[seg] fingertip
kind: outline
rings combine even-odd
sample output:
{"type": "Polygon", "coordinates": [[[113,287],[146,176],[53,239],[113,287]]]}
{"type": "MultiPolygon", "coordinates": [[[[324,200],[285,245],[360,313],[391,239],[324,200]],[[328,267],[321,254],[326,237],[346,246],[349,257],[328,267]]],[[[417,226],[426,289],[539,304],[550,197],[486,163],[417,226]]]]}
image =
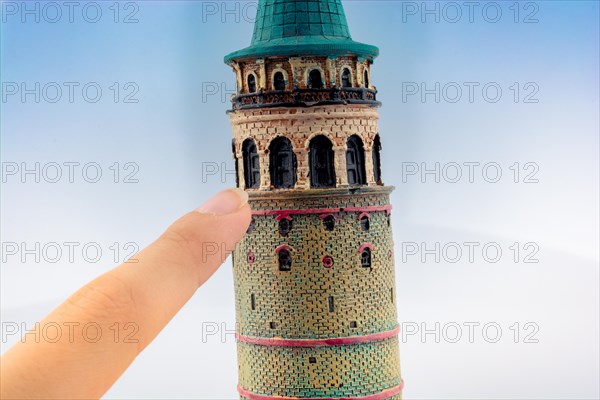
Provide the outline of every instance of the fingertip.
{"type": "Polygon", "coordinates": [[[224,215],[231,214],[236,212],[245,205],[248,203],[248,193],[241,189],[237,188],[233,188],[224,190],[218,193],[205,202],[205,203],[195,210],[203,214],[224,215]]]}

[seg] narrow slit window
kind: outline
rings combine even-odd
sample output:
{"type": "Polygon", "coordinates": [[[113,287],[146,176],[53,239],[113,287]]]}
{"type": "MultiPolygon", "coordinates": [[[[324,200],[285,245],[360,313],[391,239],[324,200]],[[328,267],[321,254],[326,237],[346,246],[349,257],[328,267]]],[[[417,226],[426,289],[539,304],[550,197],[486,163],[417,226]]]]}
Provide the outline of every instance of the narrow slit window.
{"type": "Polygon", "coordinates": [[[240,187],[239,180],[239,170],[238,159],[236,151],[236,144],[235,139],[232,139],[232,153],[234,161],[235,175],[235,179],[236,187],[240,187]]]}
{"type": "Polygon", "coordinates": [[[251,299],[251,309],[254,310],[256,309],[255,296],[252,292],[251,296],[250,301],[251,299]]]}
{"type": "Polygon", "coordinates": [[[277,91],[285,90],[286,86],[286,85],[283,73],[278,71],[274,74],[273,83],[274,90],[279,90],[277,91]]]}
{"type": "Polygon", "coordinates": [[[372,267],[371,258],[371,251],[369,248],[365,248],[361,253],[361,264],[363,268],[370,268],[372,267]]]}
{"type": "Polygon", "coordinates": [[[381,160],[380,156],[381,146],[379,135],[376,135],[373,145],[372,152],[373,168],[374,176],[374,180],[378,185],[382,185],[381,170],[381,160]]]}
{"type": "Polygon", "coordinates": [[[282,271],[290,271],[291,269],[292,263],[292,259],[291,254],[289,250],[283,249],[278,252],[278,258],[279,270],[282,271]]]}
{"type": "Polygon", "coordinates": [[[342,87],[347,88],[352,86],[350,72],[348,68],[344,68],[342,72],[341,79],[341,81],[342,87]]]}
{"type": "Polygon", "coordinates": [[[248,92],[250,93],[252,93],[256,92],[256,79],[254,75],[255,74],[249,74],[247,78],[248,92]]]}
{"type": "Polygon", "coordinates": [[[328,306],[329,312],[333,312],[334,310],[334,300],[333,296],[329,296],[328,299],[328,306]]]}
{"type": "Polygon", "coordinates": [[[370,228],[370,222],[369,217],[365,215],[366,216],[361,217],[360,221],[361,229],[364,231],[368,231],[370,228]]]}

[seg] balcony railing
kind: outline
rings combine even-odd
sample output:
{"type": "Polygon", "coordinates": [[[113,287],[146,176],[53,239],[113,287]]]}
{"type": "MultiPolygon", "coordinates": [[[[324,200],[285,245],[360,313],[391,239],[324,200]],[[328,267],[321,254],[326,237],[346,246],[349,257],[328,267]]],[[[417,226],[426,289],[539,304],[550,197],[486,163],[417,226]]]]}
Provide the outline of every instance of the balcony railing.
{"type": "Polygon", "coordinates": [[[273,91],[259,91],[254,93],[242,94],[232,96],[233,109],[241,109],[263,107],[288,106],[325,104],[366,104],[377,106],[381,104],[376,100],[376,90],[364,88],[336,88],[308,89],[301,89],[273,91]]]}

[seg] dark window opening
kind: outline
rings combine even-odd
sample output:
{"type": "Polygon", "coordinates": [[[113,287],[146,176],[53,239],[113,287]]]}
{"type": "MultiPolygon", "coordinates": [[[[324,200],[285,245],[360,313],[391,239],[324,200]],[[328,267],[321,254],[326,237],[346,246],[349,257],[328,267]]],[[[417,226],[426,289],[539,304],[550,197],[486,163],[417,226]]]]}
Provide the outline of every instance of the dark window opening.
{"type": "Polygon", "coordinates": [[[326,217],[323,220],[323,224],[326,231],[333,231],[335,226],[335,218],[331,215],[326,217]]]}
{"type": "Polygon", "coordinates": [[[255,228],[255,220],[256,219],[252,218],[250,223],[247,229],[246,234],[248,234],[252,233],[255,228]]]}
{"type": "Polygon", "coordinates": [[[259,157],[256,144],[253,139],[246,139],[243,143],[242,148],[242,152],[244,168],[244,176],[245,184],[246,188],[255,188],[259,187],[260,181],[260,164],[259,157]]]}
{"type": "Polygon", "coordinates": [[[333,146],[330,140],[326,136],[320,135],[312,139],[309,146],[310,171],[311,187],[316,188],[326,188],[335,186],[334,154],[333,150],[333,146]]]}
{"type": "Polygon", "coordinates": [[[346,88],[352,86],[351,81],[351,77],[350,72],[348,68],[344,68],[342,72],[341,79],[341,81],[342,87],[346,88]]]}
{"type": "Polygon", "coordinates": [[[362,251],[361,256],[361,263],[362,267],[367,268],[371,268],[372,264],[371,263],[371,250],[368,248],[366,248],[362,251]]]}
{"type": "Polygon", "coordinates": [[[308,88],[319,89],[323,87],[323,83],[321,75],[321,72],[317,69],[312,69],[309,74],[308,84],[308,88]]]}
{"type": "Polygon", "coordinates": [[[251,309],[254,310],[255,310],[256,307],[255,302],[255,295],[253,294],[251,294],[251,309]]]}
{"type": "Polygon", "coordinates": [[[387,226],[390,227],[391,225],[391,218],[388,214],[387,219],[387,226]]]}
{"type": "Polygon", "coordinates": [[[363,216],[360,220],[361,229],[364,231],[368,231],[370,228],[370,222],[369,217],[365,216],[363,216]]]}
{"type": "Polygon", "coordinates": [[[284,218],[280,220],[279,221],[279,233],[283,236],[287,236],[291,230],[292,228],[292,221],[288,219],[284,218]]]}
{"type": "Polygon", "coordinates": [[[379,135],[376,135],[373,145],[372,154],[373,163],[374,179],[376,183],[380,185],[382,184],[381,175],[381,161],[380,157],[381,145],[379,135]]]}
{"type": "Polygon", "coordinates": [[[316,358],[314,357],[309,357],[309,363],[313,364],[316,363],[316,358]]]}
{"type": "Polygon", "coordinates": [[[235,177],[236,187],[239,187],[239,169],[238,160],[236,152],[235,139],[232,139],[232,151],[234,162],[235,173],[235,177]]]}
{"type": "Polygon", "coordinates": [[[333,312],[334,310],[334,300],[333,296],[329,296],[328,299],[328,306],[329,312],[333,312]]]}
{"type": "Polygon", "coordinates": [[[276,323],[274,322],[270,322],[269,325],[270,329],[276,329],[276,323]]]}
{"type": "Polygon", "coordinates": [[[362,141],[358,136],[352,135],[347,142],[346,160],[347,166],[348,183],[351,185],[366,185],[366,180],[364,148],[362,141]]]}
{"type": "Polygon", "coordinates": [[[284,137],[278,137],[272,141],[269,147],[270,165],[271,185],[276,188],[293,188],[296,182],[296,173],[297,163],[295,154],[293,152],[290,140],[284,137]]]}
{"type": "Polygon", "coordinates": [[[369,88],[369,77],[368,72],[365,68],[364,75],[364,82],[365,88],[369,88]]]}
{"type": "Polygon", "coordinates": [[[256,92],[256,79],[254,75],[255,74],[249,74],[247,78],[248,92],[250,93],[252,93],[256,92]]]}
{"type": "Polygon", "coordinates": [[[351,321],[349,325],[351,329],[352,328],[356,328],[357,326],[357,322],[355,321],[351,321]]]}
{"type": "Polygon", "coordinates": [[[394,290],[392,287],[390,290],[391,303],[394,303],[394,290]]]}
{"type": "Polygon", "coordinates": [[[278,256],[279,270],[282,271],[289,271],[291,270],[292,260],[290,252],[287,250],[283,249],[278,252],[278,256]]]}
{"type": "Polygon", "coordinates": [[[286,86],[284,76],[282,72],[275,72],[273,80],[273,84],[274,90],[285,90],[286,86]]]}

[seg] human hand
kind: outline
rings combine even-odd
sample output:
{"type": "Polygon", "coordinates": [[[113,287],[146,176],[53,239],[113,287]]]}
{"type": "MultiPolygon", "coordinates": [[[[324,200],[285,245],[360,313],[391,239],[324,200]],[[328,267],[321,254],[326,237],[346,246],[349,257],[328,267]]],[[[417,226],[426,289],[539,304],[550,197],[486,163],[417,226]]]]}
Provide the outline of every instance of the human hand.
{"type": "Polygon", "coordinates": [[[125,263],[100,276],[79,290],[43,320],[39,324],[56,323],[60,325],[96,323],[106,332],[117,322],[121,326],[134,321],[139,329],[136,342],[114,341],[112,335],[105,335],[94,343],[85,340],[80,336],[62,335],[58,342],[37,341],[26,338],[7,351],[0,359],[0,399],[85,399],[100,398],[114,383],[140,353],[158,334],[195,292],[216,270],[224,260],[221,254],[203,254],[204,243],[216,243],[230,250],[243,237],[251,218],[247,193],[239,189],[230,189],[219,193],[197,209],[185,215],[174,223],[153,243],[136,255],[137,263],[125,263]]]}

